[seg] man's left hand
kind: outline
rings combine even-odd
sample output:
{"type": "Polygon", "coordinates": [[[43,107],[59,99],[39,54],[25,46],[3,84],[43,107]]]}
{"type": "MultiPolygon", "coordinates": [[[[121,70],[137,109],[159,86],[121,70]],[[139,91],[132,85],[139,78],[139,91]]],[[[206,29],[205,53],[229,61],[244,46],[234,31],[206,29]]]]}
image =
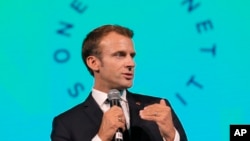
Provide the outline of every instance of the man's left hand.
{"type": "Polygon", "coordinates": [[[167,141],[173,141],[175,136],[175,129],[172,118],[171,109],[170,107],[166,105],[166,103],[163,99],[159,101],[161,102],[159,103],[154,104],[144,107],[144,109],[140,111],[140,116],[142,119],[156,122],[156,123],[158,126],[161,134],[163,138],[167,141]]]}

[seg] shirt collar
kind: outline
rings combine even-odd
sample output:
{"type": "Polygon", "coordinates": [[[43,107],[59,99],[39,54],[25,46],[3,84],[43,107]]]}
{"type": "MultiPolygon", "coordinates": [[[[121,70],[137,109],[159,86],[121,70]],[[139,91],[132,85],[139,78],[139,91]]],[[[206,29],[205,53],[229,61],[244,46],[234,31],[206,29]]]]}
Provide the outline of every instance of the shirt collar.
{"type": "Polygon", "coordinates": [[[121,99],[126,102],[127,102],[126,95],[126,93],[127,95],[126,90],[122,90],[121,93],[121,99]]]}
{"type": "Polygon", "coordinates": [[[92,91],[92,95],[95,100],[100,107],[106,100],[107,98],[107,93],[97,90],[93,88],[92,91]]]}

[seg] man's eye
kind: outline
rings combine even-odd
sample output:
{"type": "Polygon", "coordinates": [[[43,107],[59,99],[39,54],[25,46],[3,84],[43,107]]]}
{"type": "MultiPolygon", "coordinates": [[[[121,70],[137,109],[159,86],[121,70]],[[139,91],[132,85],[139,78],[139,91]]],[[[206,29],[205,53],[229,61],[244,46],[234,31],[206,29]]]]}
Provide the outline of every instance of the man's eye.
{"type": "Polygon", "coordinates": [[[119,52],[115,54],[115,56],[120,57],[124,57],[126,55],[124,53],[120,52],[119,52]]]}

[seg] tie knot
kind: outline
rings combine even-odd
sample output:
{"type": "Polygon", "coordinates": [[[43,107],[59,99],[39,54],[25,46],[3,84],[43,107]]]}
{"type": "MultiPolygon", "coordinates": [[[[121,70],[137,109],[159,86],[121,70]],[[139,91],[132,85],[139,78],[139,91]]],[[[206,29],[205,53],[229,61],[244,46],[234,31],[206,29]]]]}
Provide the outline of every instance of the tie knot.
{"type": "Polygon", "coordinates": [[[104,101],[104,104],[109,104],[110,102],[108,98],[104,101]]]}

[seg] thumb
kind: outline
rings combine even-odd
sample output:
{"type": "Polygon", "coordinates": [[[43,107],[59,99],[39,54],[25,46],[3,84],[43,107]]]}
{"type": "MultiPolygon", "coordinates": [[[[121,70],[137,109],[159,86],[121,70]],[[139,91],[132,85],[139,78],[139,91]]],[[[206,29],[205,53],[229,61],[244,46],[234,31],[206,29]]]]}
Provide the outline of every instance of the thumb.
{"type": "Polygon", "coordinates": [[[166,103],[164,99],[161,99],[160,101],[160,105],[162,105],[166,106],[166,103]]]}

